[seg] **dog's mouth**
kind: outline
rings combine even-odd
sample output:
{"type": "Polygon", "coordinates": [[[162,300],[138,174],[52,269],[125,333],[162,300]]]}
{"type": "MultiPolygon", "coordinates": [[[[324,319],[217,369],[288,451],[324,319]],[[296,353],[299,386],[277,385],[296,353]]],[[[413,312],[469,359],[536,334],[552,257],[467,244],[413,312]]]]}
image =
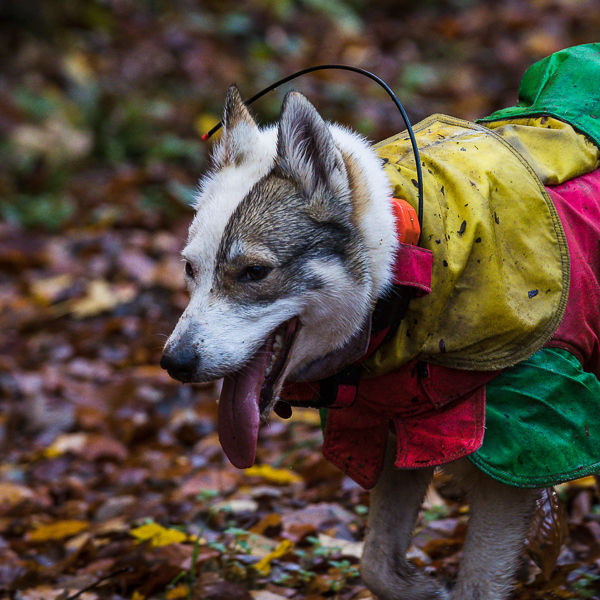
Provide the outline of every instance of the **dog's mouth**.
{"type": "Polygon", "coordinates": [[[275,404],[282,386],[296,336],[300,326],[299,319],[295,316],[278,327],[249,361],[238,372],[225,376],[219,402],[219,439],[224,451],[233,465],[239,468],[246,468],[254,464],[259,427],[261,419],[265,420],[275,404]]]}

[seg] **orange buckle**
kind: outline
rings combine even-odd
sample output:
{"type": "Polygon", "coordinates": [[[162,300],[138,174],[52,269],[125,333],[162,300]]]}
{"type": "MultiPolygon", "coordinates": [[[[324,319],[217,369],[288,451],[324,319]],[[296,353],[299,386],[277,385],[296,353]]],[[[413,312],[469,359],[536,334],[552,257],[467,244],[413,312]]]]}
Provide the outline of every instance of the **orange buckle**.
{"type": "Polygon", "coordinates": [[[414,208],[405,200],[392,197],[391,200],[395,218],[397,237],[399,242],[413,245],[417,245],[420,237],[420,229],[417,214],[414,208]]]}

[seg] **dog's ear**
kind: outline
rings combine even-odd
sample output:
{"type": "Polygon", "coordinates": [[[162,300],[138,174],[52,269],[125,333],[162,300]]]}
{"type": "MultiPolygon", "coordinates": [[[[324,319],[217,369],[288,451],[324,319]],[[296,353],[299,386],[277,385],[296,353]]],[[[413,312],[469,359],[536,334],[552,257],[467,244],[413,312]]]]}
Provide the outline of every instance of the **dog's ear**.
{"type": "Polygon", "coordinates": [[[345,168],[341,153],[336,147],[328,127],[313,105],[299,92],[289,92],[284,99],[278,130],[277,161],[283,172],[298,182],[310,199],[319,190],[324,188],[335,196],[340,196],[347,192],[348,182],[345,168]]]}
{"type": "Polygon", "coordinates": [[[223,119],[223,134],[220,142],[213,151],[213,159],[215,166],[220,167],[242,163],[252,152],[259,138],[259,131],[256,123],[244,103],[236,85],[231,85],[228,90],[226,98],[223,119]]]}

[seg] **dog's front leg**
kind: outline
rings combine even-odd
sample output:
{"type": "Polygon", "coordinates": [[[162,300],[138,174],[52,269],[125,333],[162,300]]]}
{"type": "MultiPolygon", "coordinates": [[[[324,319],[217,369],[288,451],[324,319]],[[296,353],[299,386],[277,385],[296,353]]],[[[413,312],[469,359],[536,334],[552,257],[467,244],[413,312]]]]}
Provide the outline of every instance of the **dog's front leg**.
{"type": "Polygon", "coordinates": [[[369,590],[381,600],[441,600],[447,597],[440,585],[433,579],[418,571],[406,559],[406,554],[422,501],[433,476],[433,469],[414,470],[410,471],[396,469],[393,465],[395,449],[395,443],[389,443],[386,454],[386,464],[375,487],[371,493],[367,531],[361,565],[361,575],[369,590]]]}
{"type": "Polygon", "coordinates": [[[468,492],[471,514],[457,584],[451,596],[452,600],[504,600],[510,592],[515,572],[528,529],[538,491],[513,487],[501,483],[493,479],[478,469],[466,459],[462,459],[443,468],[452,473],[462,480],[468,492]]]}

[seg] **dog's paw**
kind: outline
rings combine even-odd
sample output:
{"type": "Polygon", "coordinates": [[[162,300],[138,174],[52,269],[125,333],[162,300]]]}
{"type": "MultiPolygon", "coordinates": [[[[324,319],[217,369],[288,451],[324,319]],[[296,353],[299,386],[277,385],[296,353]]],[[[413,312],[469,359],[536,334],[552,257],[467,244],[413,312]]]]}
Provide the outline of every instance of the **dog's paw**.
{"type": "Polygon", "coordinates": [[[371,592],[376,596],[377,600],[449,600],[450,596],[447,590],[433,578],[418,572],[415,572],[408,576],[401,576],[397,572],[387,573],[380,571],[377,577],[365,578],[363,574],[363,580],[371,592]]]}

